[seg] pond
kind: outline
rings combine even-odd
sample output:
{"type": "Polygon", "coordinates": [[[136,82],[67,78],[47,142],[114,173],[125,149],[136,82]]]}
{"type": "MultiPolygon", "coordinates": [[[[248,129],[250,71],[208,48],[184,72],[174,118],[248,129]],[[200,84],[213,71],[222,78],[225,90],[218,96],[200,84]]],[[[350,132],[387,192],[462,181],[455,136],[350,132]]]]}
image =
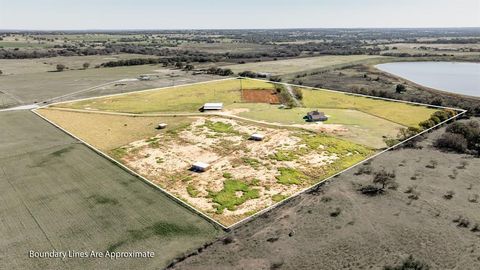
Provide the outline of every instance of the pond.
{"type": "Polygon", "coordinates": [[[406,79],[416,83],[427,87],[454,93],[465,95],[480,97],[480,63],[448,62],[396,62],[394,63],[389,63],[376,65],[376,68],[381,70],[406,79]]]}

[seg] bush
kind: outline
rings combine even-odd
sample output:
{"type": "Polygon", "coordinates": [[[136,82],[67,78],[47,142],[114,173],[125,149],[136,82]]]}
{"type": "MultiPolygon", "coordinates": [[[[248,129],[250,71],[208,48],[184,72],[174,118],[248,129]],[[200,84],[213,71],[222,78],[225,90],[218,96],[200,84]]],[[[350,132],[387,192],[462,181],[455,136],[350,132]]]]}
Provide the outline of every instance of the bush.
{"type": "Polygon", "coordinates": [[[467,140],[461,135],[452,133],[444,133],[444,134],[434,142],[434,146],[441,149],[444,149],[458,152],[459,153],[463,153],[467,150],[468,144],[467,140]]]}
{"type": "Polygon", "coordinates": [[[57,64],[56,66],[56,70],[59,72],[63,71],[66,67],[65,65],[61,64],[57,64]]]}
{"type": "Polygon", "coordinates": [[[414,259],[412,255],[409,256],[409,257],[402,262],[402,264],[395,266],[386,266],[385,265],[384,270],[426,270],[430,269],[429,265],[418,260],[414,259]]]}
{"type": "Polygon", "coordinates": [[[406,89],[405,85],[401,84],[397,84],[396,87],[396,93],[401,93],[406,91],[406,89]]]}

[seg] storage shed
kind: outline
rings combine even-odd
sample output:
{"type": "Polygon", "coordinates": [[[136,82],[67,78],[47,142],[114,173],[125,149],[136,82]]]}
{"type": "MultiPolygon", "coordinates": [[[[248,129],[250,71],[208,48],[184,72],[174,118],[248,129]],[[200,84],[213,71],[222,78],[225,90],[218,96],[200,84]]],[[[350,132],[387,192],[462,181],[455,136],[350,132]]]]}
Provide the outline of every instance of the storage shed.
{"type": "Polygon", "coordinates": [[[223,108],[223,103],[205,103],[202,108],[202,111],[209,110],[222,110],[223,108]]]}
{"type": "Polygon", "coordinates": [[[264,139],[264,135],[256,133],[255,133],[251,135],[250,138],[251,140],[258,141],[262,141],[264,139]]]}
{"type": "Polygon", "coordinates": [[[159,123],[157,127],[157,129],[163,129],[167,127],[167,124],[165,123],[159,123]]]}
{"type": "Polygon", "coordinates": [[[203,172],[209,169],[210,165],[208,163],[200,162],[196,162],[192,165],[191,169],[192,171],[199,172],[203,172]]]}

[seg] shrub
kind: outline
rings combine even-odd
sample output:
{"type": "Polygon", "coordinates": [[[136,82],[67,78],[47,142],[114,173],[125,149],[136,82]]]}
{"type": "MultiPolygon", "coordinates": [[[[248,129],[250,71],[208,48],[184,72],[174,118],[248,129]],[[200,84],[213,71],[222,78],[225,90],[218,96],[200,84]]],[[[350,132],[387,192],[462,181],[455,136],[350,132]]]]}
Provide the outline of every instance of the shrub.
{"type": "Polygon", "coordinates": [[[389,186],[394,184],[395,182],[395,172],[388,172],[384,169],[374,173],[373,183],[376,184],[380,184],[382,190],[389,186]]]}
{"type": "Polygon", "coordinates": [[[406,91],[406,89],[405,85],[401,84],[397,84],[396,87],[396,93],[401,93],[406,91]]]}
{"type": "Polygon", "coordinates": [[[467,140],[462,135],[453,133],[443,133],[439,138],[434,141],[434,146],[441,149],[449,150],[454,151],[459,153],[463,153],[467,150],[468,144],[467,140]]]}
{"type": "Polygon", "coordinates": [[[412,255],[411,254],[408,258],[403,261],[400,265],[394,266],[386,266],[385,265],[384,270],[426,270],[430,269],[429,265],[418,260],[414,259],[412,255]]]}
{"type": "Polygon", "coordinates": [[[454,194],[455,194],[454,192],[450,190],[451,191],[447,191],[443,196],[444,199],[448,200],[452,199],[454,194]]]}
{"type": "Polygon", "coordinates": [[[65,65],[61,64],[57,64],[56,66],[56,70],[59,72],[63,71],[66,67],[65,65]]]}
{"type": "Polygon", "coordinates": [[[341,213],[341,209],[337,207],[338,208],[335,208],[331,213],[330,211],[330,216],[332,217],[336,217],[341,213]]]}

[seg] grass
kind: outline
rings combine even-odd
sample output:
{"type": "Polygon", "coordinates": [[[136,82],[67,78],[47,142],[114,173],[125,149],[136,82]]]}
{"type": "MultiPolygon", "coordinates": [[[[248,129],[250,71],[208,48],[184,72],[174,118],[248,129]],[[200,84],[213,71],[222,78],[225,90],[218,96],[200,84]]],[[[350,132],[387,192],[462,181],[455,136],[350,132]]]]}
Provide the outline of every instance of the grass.
{"type": "MultiPolygon", "coordinates": [[[[174,258],[207,242],[215,239],[221,232],[204,219],[174,201],[168,196],[151,187],[107,160],[40,118],[28,111],[14,111],[0,113],[0,124],[3,128],[0,138],[0,166],[3,170],[0,177],[0,185],[2,192],[2,203],[0,217],[3,221],[2,235],[21,236],[21,241],[16,237],[4,237],[0,244],[3,256],[10,259],[2,262],[3,269],[34,269],[37,262],[33,262],[25,256],[25,249],[50,250],[53,242],[58,250],[78,250],[80,246],[100,251],[110,248],[120,251],[141,250],[146,247],[157,255],[149,260],[128,259],[112,260],[108,262],[110,268],[122,268],[128,265],[133,268],[142,268],[146,269],[165,268],[174,258]],[[136,238],[131,236],[130,231],[145,231],[144,237],[136,238]],[[68,152],[61,150],[72,146],[68,152]],[[18,226],[20,220],[23,225],[18,226]]],[[[94,269],[100,267],[97,260],[69,260],[61,264],[67,269],[94,269]]],[[[58,268],[58,260],[46,260],[41,263],[41,268],[58,268]]]]}
{"type": "Polygon", "coordinates": [[[313,125],[316,123],[308,123],[303,118],[307,112],[317,109],[328,115],[329,119],[322,123],[341,125],[345,126],[348,130],[338,135],[355,142],[374,148],[382,148],[386,146],[383,140],[382,136],[391,137],[396,137],[400,128],[404,126],[373,115],[356,110],[346,109],[338,109],[315,107],[317,108],[305,108],[279,109],[277,105],[264,104],[242,103],[237,103],[227,106],[227,109],[231,109],[246,108],[248,111],[239,112],[239,116],[251,119],[276,123],[285,124],[306,124],[313,125]]]}
{"type": "Polygon", "coordinates": [[[238,134],[238,131],[235,130],[231,124],[222,122],[218,122],[208,121],[208,119],[205,123],[205,127],[206,127],[215,132],[220,133],[234,134],[238,134]]]}
{"type": "Polygon", "coordinates": [[[288,197],[288,196],[280,194],[276,194],[272,196],[272,200],[275,202],[278,202],[283,200],[288,197]]]}
{"type": "MultiPolygon", "coordinates": [[[[63,107],[81,109],[89,108],[98,110],[133,113],[170,112],[198,112],[204,103],[209,102],[222,102],[226,105],[241,101],[240,88],[240,79],[230,79],[219,81],[202,83],[198,84],[167,88],[144,92],[134,93],[111,97],[106,97],[56,105],[59,107],[63,107]]],[[[273,84],[266,82],[245,79],[241,81],[244,88],[253,89],[273,89],[273,84]]]]}
{"type": "Polygon", "coordinates": [[[372,115],[406,126],[417,127],[420,122],[429,118],[431,114],[437,110],[425,107],[427,106],[418,106],[399,102],[389,101],[346,94],[345,93],[315,90],[303,88],[303,102],[306,107],[315,108],[353,109],[372,115]]]}
{"type": "Polygon", "coordinates": [[[378,56],[356,55],[349,56],[326,56],[310,57],[294,59],[250,63],[225,66],[225,68],[229,68],[236,73],[248,70],[256,72],[264,72],[276,75],[295,73],[322,68],[347,64],[373,58],[378,58],[378,56]]]}
{"type": "Polygon", "coordinates": [[[274,151],[276,152],[269,157],[272,159],[278,161],[292,161],[296,159],[297,157],[296,153],[293,151],[281,150],[274,151]]]}
{"type": "Polygon", "coordinates": [[[197,197],[200,192],[198,191],[194,185],[190,184],[189,184],[186,189],[187,189],[188,194],[192,197],[197,197]]]}
{"type": "Polygon", "coordinates": [[[286,185],[293,185],[291,184],[299,185],[303,183],[304,181],[309,180],[309,177],[307,176],[303,173],[293,168],[288,168],[284,167],[278,169],[280,174],[280,175],[276,177],[278,183],[286,185]]]}
{"type": "Polygon", "coordinates": [[[157,139],[151,137],[164,132],[175,133],[190,124],[193,120],[189,118],[169,117],[135,117],[119,115],[112,115],[63,111],[52,109],[42,109],[37,111],[63,128],[75,134],[87,142],[104,151],[109,151],[113,150],[113,155],[120,158],[125,154],[123,150],[119,148],[133,141],[148,138],[152,147],[159,143],[157,139]],[[160,130],[154,128],[161,122],[169,124],[166,129],[160,130]]]}
{"type": "Polygon", "coordinates": [[[257,159],[253,158],[243,157],[242,160],[244,163],[252,167],[253,168],[258,169],[261,164],[261,162],[257,159]]]}
{"type": "Polygon", "coordinates": [[[259,197],[259,193],[258,189],[254,189],[248,184],[242,181],[233,179],[226,179],[224,182],[224,187],[221,191],[217,192],[210,192],[209,195],[216,204],[217,213],[222,213],[225,208],[232,211],[236,209],[236,206],[243,204],[246,200],[254,199],[259,197]],[[241,192],[240,196],[236,195],[241,192]]]}

